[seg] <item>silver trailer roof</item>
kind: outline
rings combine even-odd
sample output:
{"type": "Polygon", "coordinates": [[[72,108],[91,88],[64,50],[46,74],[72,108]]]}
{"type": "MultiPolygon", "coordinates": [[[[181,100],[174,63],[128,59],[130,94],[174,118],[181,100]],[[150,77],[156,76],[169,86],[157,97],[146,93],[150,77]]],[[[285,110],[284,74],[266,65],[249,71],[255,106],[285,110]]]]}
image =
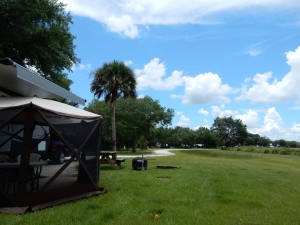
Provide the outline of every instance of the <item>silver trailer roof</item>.
{"type": "Polygon", "coordinates": [[[85,104],[85,100],[65,89],[61,87],[46,79],[37,73],[22,66],[8,59],[0,61],[0,96],[8,96],[17,95],[25,97],[37,97],[41,98],[62,100],[65,99],[83,105],[85,104]]]}

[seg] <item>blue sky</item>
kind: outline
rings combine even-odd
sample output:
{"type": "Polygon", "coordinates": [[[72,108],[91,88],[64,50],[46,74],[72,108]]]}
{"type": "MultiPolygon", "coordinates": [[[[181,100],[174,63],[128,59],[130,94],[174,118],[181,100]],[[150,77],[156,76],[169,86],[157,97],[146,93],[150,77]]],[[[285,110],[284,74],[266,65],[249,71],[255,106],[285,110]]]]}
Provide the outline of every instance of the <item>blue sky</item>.
{"type": "Polygon", "coordinates": [[[71,32],[75,37],[76,53],[82,63],[73,66],[73,72],[69,73],[69,78],[73,80],[71,91],[86,99],[88,104],[94,97],[90,91],[91,73],[105,63],[115,60],[123,61],[134,70],[138,84],[138,96],[142,97],[147,95],[160,102],[163,107],[174,109],[175,113],[172,126],[181,126],[195,129],[201,126],[210,127],[216,117],[231,116],[236,119],[241,119],[247,126],[249,132],[268,137],[273,140],[282,139],[300,141],[300,12],[300,0],[210,0],[150,0],[63,0],[73,17],[71,32]]]}

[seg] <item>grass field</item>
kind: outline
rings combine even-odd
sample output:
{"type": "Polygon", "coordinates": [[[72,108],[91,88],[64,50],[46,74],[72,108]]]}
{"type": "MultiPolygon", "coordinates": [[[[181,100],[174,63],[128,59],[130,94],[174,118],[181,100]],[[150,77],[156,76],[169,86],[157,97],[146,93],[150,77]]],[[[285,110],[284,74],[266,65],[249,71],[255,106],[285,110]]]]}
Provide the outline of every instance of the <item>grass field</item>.
{"type": "Polygon", "coordinates": [[[31,225],[50,224],[57,225],[76,224],[97,225],[102,224],[127,225],[159,224],[190,225],[194,224],[229,225],[289,225],[300,224],[300,156],[265,154],[235,151],[207,150],[198,150],[186,151],[175,151],[175,156],[148,158],[149,169],[141,171],[134,171],[131,167],[131,160],[127,159],[121,168],[113,169],[107,165],[101,166],[101,186],[109,191],[105,194],[22,215],[0,214],[1,225],[11,225],[24,224],[31,225]],[[157,169],[156,165],[167,165],[181,167],[176,169],[157,169]]]}

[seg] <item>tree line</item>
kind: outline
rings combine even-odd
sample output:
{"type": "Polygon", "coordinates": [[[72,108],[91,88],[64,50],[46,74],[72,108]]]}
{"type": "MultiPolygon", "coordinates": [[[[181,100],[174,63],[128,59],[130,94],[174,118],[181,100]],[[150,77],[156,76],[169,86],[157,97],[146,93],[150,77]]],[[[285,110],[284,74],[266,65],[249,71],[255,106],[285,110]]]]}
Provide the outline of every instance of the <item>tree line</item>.
{"type": "MultiPolygon", "coordinates": [[[[285,147],[289,147],[294,148],[299,147],[299,143],[294,141],[278,140],[272,141],[267,137],[261,136],[257,134],[252,134],[247,131],[247,126],[241,120],[230,117],[219,118],[215,118],[211,128],[201,127],[195,130],[190,128],[177,126],[175,127],[170,127],[174,113],[173,109],[162,107],[157,100],[153,100],[150,96],[136,99],[126,98],[120,98],[116,106],[116,122],[117,144],[118,150],[124,149],[130,149],[135,152],[137,147],[144,149],[148,147],[175,148],[191,148],[200,147],[204,148],[229,147],[244,145],[270,147],[268,146],[285,147]]],[[[105,101],[94,99],[85,109],[92,112],[100,114],[104,117],[104,121],[102,133],[102,148],[107,149],[111,149],[111,125],[110,121],[111,115],[111,109],[105,101]]]]}

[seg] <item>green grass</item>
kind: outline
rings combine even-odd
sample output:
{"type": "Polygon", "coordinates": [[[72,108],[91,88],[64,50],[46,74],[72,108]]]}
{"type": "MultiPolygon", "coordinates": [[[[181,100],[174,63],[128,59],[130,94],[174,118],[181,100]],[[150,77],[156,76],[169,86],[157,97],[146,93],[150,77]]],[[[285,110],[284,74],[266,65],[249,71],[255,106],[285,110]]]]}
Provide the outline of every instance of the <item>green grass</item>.
{"type": "Polygon", "coordinates": [[[177,151],[175,156],[148,158],[149,169],[142,171],[134,171],[131,167],[131,160],[127,159],[121,168],[113,169],[107,165],[101,166],[101,185],[109,191],[105,194],[85,199],[22,215],[0,214],[1,224],[6,225],[26,224],[30,225],[43,224],[51,224],[60,225],[64,224],[108,225],[112,224],[117,225],[169,224],[180,225],[202,224],[221,225],[288,225],[299,224],[300,218],[300,157],[288,155],[260,154],[247,152],[212,150],[212,151],[197,150],[193,151],[177,151]],[[156,165],[166,165],[182,167],[177,169],[157,169],[156,165]],[[170,179],[161,179],[157,177],[167,177],[170,179]]]}
{"type": "Polygon", "coordinates": [[[274,148],[266,147],[246,146],[241,146],[237,147],[228,147],[223,150],[232,151],[240,151],[257,153],[272,154],[291,155],[300,155],[300,149],[298,148],[279,147],[274,148]]]}

